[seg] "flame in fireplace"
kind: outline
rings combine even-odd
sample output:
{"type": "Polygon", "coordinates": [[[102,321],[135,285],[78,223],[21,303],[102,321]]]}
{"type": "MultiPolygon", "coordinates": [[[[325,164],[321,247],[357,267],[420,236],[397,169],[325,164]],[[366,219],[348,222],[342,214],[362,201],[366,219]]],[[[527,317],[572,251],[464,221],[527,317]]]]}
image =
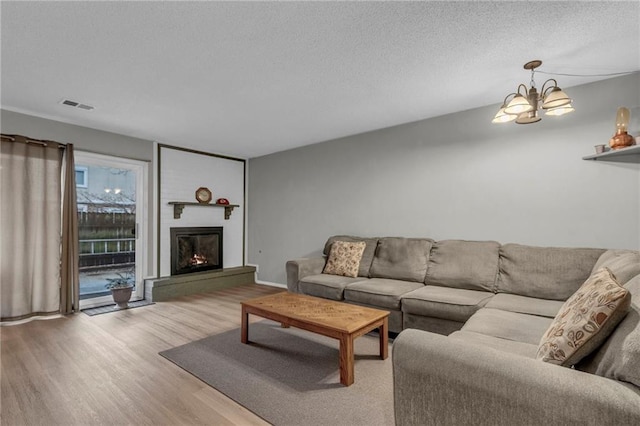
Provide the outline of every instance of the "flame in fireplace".
{"type": "Polygon", "coordinates": [[[208,262],[207,257],[196,253],[191,257],[189,262],[191,266],[195,266],[205,264],[209,263],[208,262]]]}

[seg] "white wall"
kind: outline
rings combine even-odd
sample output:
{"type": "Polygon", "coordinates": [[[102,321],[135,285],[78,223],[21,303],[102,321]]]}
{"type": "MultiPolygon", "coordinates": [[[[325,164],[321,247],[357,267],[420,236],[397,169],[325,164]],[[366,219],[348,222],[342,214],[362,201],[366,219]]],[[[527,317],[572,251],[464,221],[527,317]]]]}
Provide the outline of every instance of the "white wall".
{"type": "Polygon", "coordinates": [[[169,276],[171,271],[170,227],[215,226],[223,226],[223,267],[244,266],[244,172],[245,161],[200,154],[164,146],[160,146],[160,236],[159,240],[160,256],[160,276],[169,276]],[[173,207],[167,203],[173,201],[196,202],[195,192],[198,187],[208,187],[213,193],[213,204],[217,198],[227,198],[231,204],[240,204],[233,211],[229,220],[224,220],[224,209],[215,207],[185,206],[180,219],[174,219],[173,207]]]}
{"type": "Polygon", "coordinates": [[[629,107],[636,116],[630,129],[636,134],[640,131],[638,124],[640,73],[565,89],[574,100],[575,112],[561,117],[544,117],[538,124],[520,125],[509,123],[498,125],[490,122],[499,106],[494,105],[322,143],[252,159],[249,163],[248,262],[259,266],[259,280],[285,283],[285,261],[292,258],[318,255],[328,236],[341,233],[365,236],[411,236],[444,239],[493,240],[535,245],[619,248],[639,248],[640,223],[639,164],[584,161],[582,157],[594,152],[593,145],[606,143],[613,134],[616,110],[621,105],[629,107]]]}

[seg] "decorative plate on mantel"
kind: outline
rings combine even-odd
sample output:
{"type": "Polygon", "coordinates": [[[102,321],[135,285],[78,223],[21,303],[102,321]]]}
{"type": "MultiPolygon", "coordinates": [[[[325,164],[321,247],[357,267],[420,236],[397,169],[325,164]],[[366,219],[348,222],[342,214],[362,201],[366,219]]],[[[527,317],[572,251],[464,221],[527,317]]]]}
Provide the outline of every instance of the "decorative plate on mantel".
{"type": "Polygon", "coordinates": [[[197,189],[195,193],[195,197],[198,202],[202,204],[208,204],[211,202],[212,198],[212,193],[208,188],[204,187],[201,187],[197,189]]]}

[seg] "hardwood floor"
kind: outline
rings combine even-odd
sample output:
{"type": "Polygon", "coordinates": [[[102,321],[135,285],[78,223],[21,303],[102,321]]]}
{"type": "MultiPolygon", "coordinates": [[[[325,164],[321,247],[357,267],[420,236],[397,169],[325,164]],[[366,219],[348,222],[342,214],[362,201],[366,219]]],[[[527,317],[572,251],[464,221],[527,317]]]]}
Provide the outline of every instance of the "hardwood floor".
{"type": "MultiPolygon", "coordinates": [[[[81,313],[58,319],[35,321],[25,324],[0,328],[1,364],[0,425],[126,425],[186,425],[197,424],[220,425],[264,425],[268,423],[159,355],[158,352],[215,334],[239,327],[241,319],[240,301],[283,291],[279,288],[252,284],[199,295],[186,296],[144,307],[90,317],[81,313]]],[[[261,320],[253,316],[252,321],[261,320]]]]}

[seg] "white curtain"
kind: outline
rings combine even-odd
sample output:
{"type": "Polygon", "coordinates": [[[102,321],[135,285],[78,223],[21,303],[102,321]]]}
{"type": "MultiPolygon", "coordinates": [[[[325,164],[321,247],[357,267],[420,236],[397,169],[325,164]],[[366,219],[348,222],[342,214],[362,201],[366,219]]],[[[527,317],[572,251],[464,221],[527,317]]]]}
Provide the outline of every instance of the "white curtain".
{"type": "Polygon", "coordinates": [[[13,142],[3,136],[0,146],[1,155],[0,200],[0,289],[0,316],[3,321],[21,319],[37,315],[59,314],[61,297],[60,290],[61,281],[60,268],[61,226],[61,182],[62,150],[55,144],[26,143],[26,139],[16,135],[13,142]]]}

